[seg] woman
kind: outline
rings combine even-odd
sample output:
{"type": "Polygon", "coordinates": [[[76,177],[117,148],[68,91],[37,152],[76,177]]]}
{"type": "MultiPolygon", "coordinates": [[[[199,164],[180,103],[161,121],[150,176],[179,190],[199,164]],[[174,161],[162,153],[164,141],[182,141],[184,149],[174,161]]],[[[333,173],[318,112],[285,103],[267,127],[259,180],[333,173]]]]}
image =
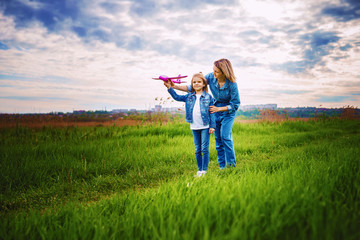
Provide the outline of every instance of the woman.
{"type": "MultiPolygon", "coordinates": [[[[216,121],[215,135],[217,154],[218,152],[218,160],[220,169],[224,169],[227,165],[235,167],[236,165],[236,159],[232,136],[232,128],[234,121],[236,112],[240,104],[240,99],[236,81],[231,62],[226,59],[221,59],[214,62],[213,73],[209,73],[205,77],[215,100],[214,106],[210,106],[209,109],[210,113],[215,113],[216,121]]],[[[191,92],[191,86],[181,86],[172,84],[174,89],[191,92]]]]}

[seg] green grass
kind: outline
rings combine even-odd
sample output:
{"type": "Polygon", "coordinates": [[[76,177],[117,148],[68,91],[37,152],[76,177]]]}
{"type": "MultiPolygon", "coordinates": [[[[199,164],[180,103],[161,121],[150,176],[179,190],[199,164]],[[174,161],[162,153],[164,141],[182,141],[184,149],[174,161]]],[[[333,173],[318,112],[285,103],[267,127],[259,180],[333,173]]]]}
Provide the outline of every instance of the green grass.
{"type": "Polygon", "coordinates": [[[0,168],[1,197],[0,236],[5,239],[304,239],[360,239],[360,211],[360,121],[325,120],[321,121],[244,124],[236,123],[233,129],[233,135],[238,164],[236,168],[219,171],[216,156],[215,143],[212,135],[210,146],[210,166],[206,176],[200,179],[192,177],[197,171],[192,135],[188,124],[178,124],[125,127],[57,128],[29,129],[25,128],[1,129],[0,168]]]}

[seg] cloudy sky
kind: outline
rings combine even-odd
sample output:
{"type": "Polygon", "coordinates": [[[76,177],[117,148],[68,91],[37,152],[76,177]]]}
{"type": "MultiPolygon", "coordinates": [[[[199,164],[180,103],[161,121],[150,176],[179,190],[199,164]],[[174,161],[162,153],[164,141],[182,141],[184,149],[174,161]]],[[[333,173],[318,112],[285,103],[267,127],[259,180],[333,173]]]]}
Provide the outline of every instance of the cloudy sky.
{"type": "MultiPolygon", "coordinates": [[[[0,0],[0,113],[12,113],[87,110],[109,110],[121,108],[149,109],[160,102],[154,99],[169,96],[162,82],[150,79],[162,75],[190,75],[186,80],[190,82],[192,74],[200,71],[204,73],[212,72],[213,61],[226,57],[232,62],[237,79],[242,105],[276,103],[280,107],[312,106],[317,107],[342,107],[346,105],[360,107],[360,1],[356,0],[178,0],[0,0]]],[[[163,105],[168,107],[181,105],[168,101],[163,105]]]]}

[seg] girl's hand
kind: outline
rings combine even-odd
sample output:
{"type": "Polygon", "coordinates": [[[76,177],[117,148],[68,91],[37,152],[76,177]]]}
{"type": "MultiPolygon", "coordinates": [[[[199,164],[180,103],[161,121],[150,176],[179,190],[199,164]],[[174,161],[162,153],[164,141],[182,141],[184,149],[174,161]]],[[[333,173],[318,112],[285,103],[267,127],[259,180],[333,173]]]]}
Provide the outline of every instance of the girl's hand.
{"type": "Polygon", "coordinates": [[[174,87],[174,83],[170,80],[166,81],[166,83],[164,80],[164,84],[169,90],[170,87],[174,87]]]}
{"type": "Polygon", "coordinates": [[[211,134],[215,132],[215,129],[213,128],[209,128],[209,134],[211,134]]]}
{"type": "Polygon", "coordinates": [[[164,84],[168,89],[172,86],[171,85],[170,81],[165,82],[164,80],[164,84]]]}

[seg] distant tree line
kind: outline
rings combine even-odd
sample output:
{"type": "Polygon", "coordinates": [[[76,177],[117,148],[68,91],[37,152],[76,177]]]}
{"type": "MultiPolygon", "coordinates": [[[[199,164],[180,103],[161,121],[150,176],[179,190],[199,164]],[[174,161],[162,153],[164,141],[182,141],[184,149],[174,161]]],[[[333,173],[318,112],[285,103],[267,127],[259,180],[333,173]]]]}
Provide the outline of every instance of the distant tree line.
{"type": "MultiPolygon", "coordinates": [[[[346,112],[350,111],[351,109],[354,115],[360,117],[360,109],[348,106],[343,108],[321,108],[309,107],[287,108],[279,108],[275,110],[278,115],[284,115],[289,118],[303,118],[326,117],[339,117],[346,112]]],[[[242,116],[246,118],[253,119],[258,119],[261,114],[260,114],[263,109],[253,109],[249,110],[238,110],[235,116],[242,116]]]]}

